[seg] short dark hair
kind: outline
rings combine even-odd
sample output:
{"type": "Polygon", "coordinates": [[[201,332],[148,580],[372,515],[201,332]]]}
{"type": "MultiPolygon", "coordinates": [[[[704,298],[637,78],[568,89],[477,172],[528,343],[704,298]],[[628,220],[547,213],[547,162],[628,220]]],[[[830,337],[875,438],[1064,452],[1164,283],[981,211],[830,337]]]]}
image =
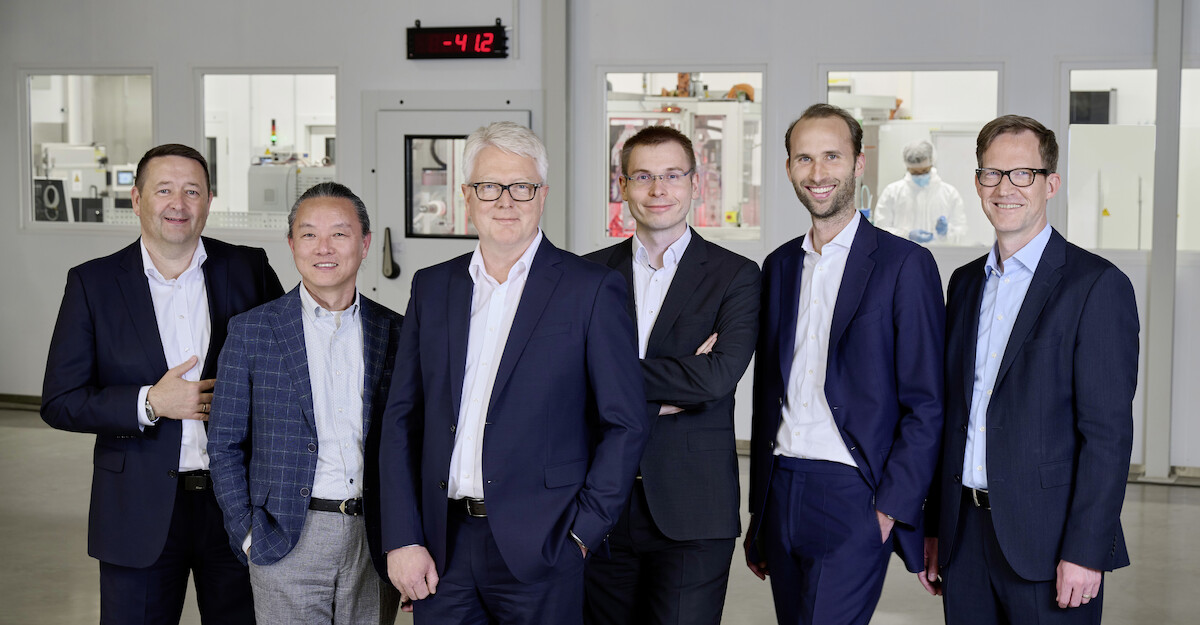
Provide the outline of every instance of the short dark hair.
{"type": "Polygon", "coordinates": [[[361,233],[364,237],[371,232],[370,227],[370,221],[367,209],[363,201],[346,186],[335,182],[322,182],[309,188],[293,204],[288,215],[288,230],[287,237],[291,239],[294,222],[300,205],[307,200],[317,198],[332,198],[349,200],[353,204],[361,226],[361,233]]]}
{"type": "Polygon", "coordinates": [[[1002,134],[1018,134],[1025,131],[1031,131],[1039,141],[1039,151],[1042,162],[1041,167],[1052,173],[1057,172],[1058,148],[1055,133],[1033,118],[1015,115],[1004,115],[993,120],[982,128],[977,138],[976,154],[978,167],[983,167],[982,157],[991,144],[1002,134]]]}
{"type": "Polygon", "coordinates": [[[830,118],[835,117],[842,119],[847,125],[850,135],[855,157],[862,153],[862,146],[863,130],[857,119],[843,108],[824,103],[817,103],[805,110],[799,118],[792,122],[785,134],[785,147],[789,160],[791,155],[791,149],[790,140],[794,129],[800,122],[812,119],[830,118]]]}
{"type": "Polygon", "coordinates": [[[138,163],[135,176],[135,186],[141,194],[143,189],[145,168],[149,162],[155,158],[171,156],[177,156],[191,159],[200,164],[204,172],[205,178],[205,188],[211,193],[211,181],[207,162],[203,155],[192,147],[180,144],[164,144],[151,149],[144,154],[138,163]]]}
{"type": "Polygon", "coordinates": [[[693,144],[689,137],[669,126],[653,125],[642,129],[626,141],[621,151],[620,158],[621,172],[625,175],[629,175],[629,162],[634,147],[645,146],[650,147],[671,142],[679,144],[686,154],[689,162],[689,169],[694,171],[696,167],[696,159],[693,144]]]}

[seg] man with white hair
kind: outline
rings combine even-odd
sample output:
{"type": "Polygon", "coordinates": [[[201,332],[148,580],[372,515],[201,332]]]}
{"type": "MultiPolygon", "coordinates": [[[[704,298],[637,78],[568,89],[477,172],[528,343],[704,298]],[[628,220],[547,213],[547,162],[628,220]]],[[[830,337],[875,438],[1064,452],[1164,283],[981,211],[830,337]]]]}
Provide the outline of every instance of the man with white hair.
{"type": "Polygon", "coordinates": [[[934,167],[934,148],[930,142],[921,139],[905,146],[903,153],[907,173],[903,178],[888,185],[877,200],[872,222],[878,227],[897,235],[923,244],[934,243],[959,243],[966,229],[966,218],[960,193],[951,185],[944,182],[934,167]]]}
{"type": "Polygon", "coordinates": [[[621,273],[558,249],[545,238],[538,225],[548,192],[546,147],[527,127],[498,121],[469,135],[464,152],[467,212],[480,237],[474,253],[416,272],[400,341],[390,396],[383,418],[380,462],[383,548],[387,551],[389,577],[411,605],[416,623],[541,623],[558,625],[582,622],[584,561],[590,550],[601,547],[627,501],[646,440],[649,419],[633,321],[627,312],[627,284],[621,273]]]}

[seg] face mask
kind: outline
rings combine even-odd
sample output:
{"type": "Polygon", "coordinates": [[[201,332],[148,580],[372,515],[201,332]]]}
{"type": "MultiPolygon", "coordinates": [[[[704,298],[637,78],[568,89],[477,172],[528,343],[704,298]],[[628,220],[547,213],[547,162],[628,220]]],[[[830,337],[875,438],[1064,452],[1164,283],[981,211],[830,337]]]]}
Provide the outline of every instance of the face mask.
{"type": "Polygon", "coordinates": [[[925,174],[911,175],[913,182],[919,187],[925,188],[929,185],[931,178],[931,174],[926,172],[925,174]]]}

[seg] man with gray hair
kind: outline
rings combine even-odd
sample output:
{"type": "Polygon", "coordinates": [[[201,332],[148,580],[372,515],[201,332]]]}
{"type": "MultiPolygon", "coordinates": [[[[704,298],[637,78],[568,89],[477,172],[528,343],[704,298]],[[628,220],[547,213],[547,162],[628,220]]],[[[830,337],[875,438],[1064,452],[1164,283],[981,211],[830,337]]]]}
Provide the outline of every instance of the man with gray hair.
{"type": "Polygon", "coordinates": [[[930,142],[921,139],[904,146],[903,157],[907,172],[903,178],[888,185],[877,200],[872,222],[878,227],[898,236],[923,244],[936,243],[959,243],[966,230],[966,217],[961,196],[955,187],[943,181],[934,167],[934,148],[930,142]]]}
{"type": "Polygon", "coordinates": [[[393,623],[400,596],[383,578],[386,572],[379,544],[377,470],[379,421],[391,380],[389,366],[396,355],[401,316],[359,294],[355,278],[371,242],[369,219],[363,201],[343,185],[326,181],[307,190],[290,210],[287,239],[302,281],[291,293],[231,319],[228,338],[219,360],[208,445],[215,491],[235,554],[249,565],[257,623],[393,623]]]}
{"type": "Polygon", "coordinates": [[[383,425],[380,462],[383,536],[389,576],[412,606],[416,623],[542,623],[558,625],[582,622],[584,561],[590,550],[602,547],[628,498],[646,439],[649,419],[633,322],[627,312],[627,286],[622,274],[555,248],[538,228],[547,195],[545,146],[527,127],[499,121],[471,133],[464,150],[467,212],[480,237],[474,252],[415,273],[383,425]]]}

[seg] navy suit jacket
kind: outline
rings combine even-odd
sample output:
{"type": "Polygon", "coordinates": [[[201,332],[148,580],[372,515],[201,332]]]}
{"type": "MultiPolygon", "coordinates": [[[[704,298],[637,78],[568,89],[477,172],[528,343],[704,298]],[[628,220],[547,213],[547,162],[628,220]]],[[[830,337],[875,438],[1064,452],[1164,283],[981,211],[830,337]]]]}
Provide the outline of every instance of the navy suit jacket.
{"type": "MultiPolygon", "coordinates": [[[[1071,244],[1054,230],[1038,264],[1005,349],[986,415],[988,489],[995,535],[1008,562],[1019,576],[1032,581],[1055,579],[1059,559],[1098,570],[1109,570],[1130,564],[1120,523],[1133,436],[1132,403],[1136,386],[1139,324],[1133,290],[1128,278],[1110,262],[1071,244]]],[[[939,536],[939,564],[953,566],[953,547],[959,518],[964,460],[986,260],[984,256],[954,271],[948,291],[945,441],[939,482],[931,498],[929,534],[939,536]]]]}
{"type": "MultiPolygon", "coordinates": [[[[544,238],[536,252],[502,355],[490,401],[482,459],[489,528],[509,570],[524,583],[546,578],[561,557],[579,557],[578,549],[568,534],[572,530],[589,548],[599,548],[625,505],[648,432],[647,412],[634,328],[626,310],[626,286],[620,274],[560,250],[544,238]]],[[[402,330],[391,393],[383,420],[381,468],[384,549],[425,544],[441,574],[446,570],[448,497],[447,486],[464,379],[473,284],[469,274],[470,254],[417,272],[402,330]]]]}
{"type": "MultiPolygon", "coordinates": [[[[679,541],[736,537],[740,533],[739,484],[734,425],[734,392],[752,357],[757,337],[760,299],[760,270],[752,261],[709,242],[693,231],[649,336],[642,367],[653,426],[640,466],[649,511],[658,529],[669,538],[679,541]],[[715,331],[720,336],[711,353],[697,356],[695,350],[715,331]],[[678,414],[657,416],[662,403],[685,409],[678,414]]],[[[636,321],[633,269],[633,244],[631,238],[586,256],[620,272],[629,284],[628,313],[636,321]]]]}
{"type": "MultiPolygon", "coordinates": [[[[897,519],[890,541],[911,572],[923,570],[923,505],[934,475],[943,424],[943,355],[945,314],[940,280],[933,257],[927,249],[885,232],[862,220],[850,249],[833,314],[830,333],[825,391],[837,428],[863,476],[875,493],[875,508],[897,519]]],[[[793,361],[801,275],[805,254],[800,237],[785,244],[765,259],[759,346],[756,357],[751,455],[750,511],[753,515],[749,535],[755,537],[765,508],[776,442],[793,361]]]]}
{"type": "MultiPolygon", "coordinates": [[[[182,431],[180,420],[162,419],[155,426],[139,429],[137,397],[142,386],[156,384],[168,370],[138,241],[109,256],[90,261],[70,270],[49,352],[43,389],[41,415],[45,422],[58,429],[96,434],[88,542],[90,556],[120,566],[141,568],[152,565],[162,552],[174,507],[182,431]]],[[[208,257],[203,266],[211,325],[210,342],[201,379],[215,378],[217,357],[226,338],[226,325],[231,316],[282,295],[282,288],[262,249],[236,246],[205,237],[203,241],[208,257]]]]}
{"type": "MultiPolygon", "coordinates": [[[[274,564],[297,545],[304,524],[316,473],[318,441],[302,315],[299,285],[285,296],[235,317],[229,324],[229,336],[221,353],[210,424],[208,448],[215,493],[223,514],[231,546],[241,561],[247,561],[241,546],[248,531],[252,534],[251,559],[257,565],[274,564]]],[[[379,423],[390,386],[402,316],[360,295],[364,371],[362,400],[363,404],[364,463],[363,496],[369,546],[377,570],[386,576],[386,565],[379,547],[378,460],[379,423]]]]}

